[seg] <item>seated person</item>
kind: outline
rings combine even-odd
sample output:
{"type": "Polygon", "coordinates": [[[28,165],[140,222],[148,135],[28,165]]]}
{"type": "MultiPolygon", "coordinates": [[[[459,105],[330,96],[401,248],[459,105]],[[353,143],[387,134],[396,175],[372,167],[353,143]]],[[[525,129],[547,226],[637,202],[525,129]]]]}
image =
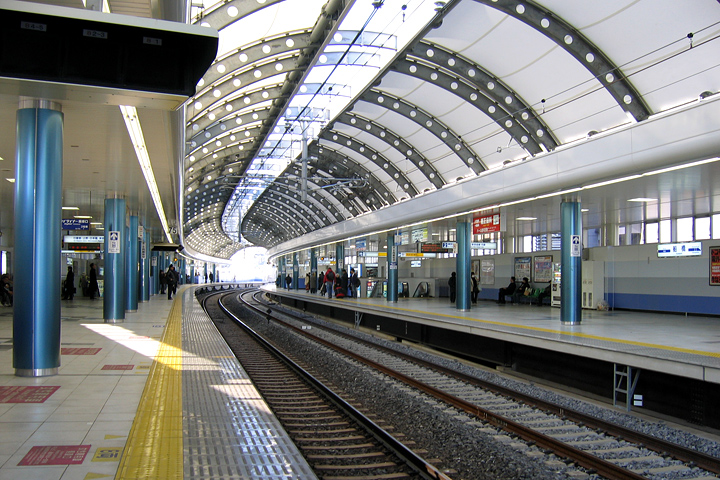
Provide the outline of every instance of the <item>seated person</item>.
{"type": "Polygon", "coordinates": [[[500,304],[506,304],[505,297],[507,295],[513,295],[516,289],[516,278],[511,276],[511,281],[507,287],[501,288],[499,290],[498,300],[497,303],[500,304]]]}
{"type": "Polygon", "coordinates": [[[529,283],[529,281],[528,277],[523,277],[523,280],[521,284],[516,290],[514,294],[512,295],[514,303],[520,297],[524,296],[526,291],[527,290],[532,288],[529,283]]]}
{"type": "Polygon", "coordinates": [[[546,288],[541,291],[537,298],[538,298],[538,302],[537,305],[542,307],[544,298],[549,297],[550,297],[551,289],[551,285],[548,285],[546,288]]]}

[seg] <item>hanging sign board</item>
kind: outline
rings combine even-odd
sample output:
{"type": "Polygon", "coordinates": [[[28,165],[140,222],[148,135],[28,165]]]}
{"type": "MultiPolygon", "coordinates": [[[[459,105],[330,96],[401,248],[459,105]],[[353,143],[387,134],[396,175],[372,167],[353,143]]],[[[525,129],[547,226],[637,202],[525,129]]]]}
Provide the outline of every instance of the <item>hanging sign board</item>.
{"type": "Polygon", "coordinates": [[[474,216],[473,221],[473,234],[480,234],[497,232],[501,231],[501,217],[500,213],[497,213],[489,215],[478,215],[474,216]]]}
{"type": "Polygon", "coordinates": [[[89,219],[62,219],[62,230],[89,230],[89,219]]]}

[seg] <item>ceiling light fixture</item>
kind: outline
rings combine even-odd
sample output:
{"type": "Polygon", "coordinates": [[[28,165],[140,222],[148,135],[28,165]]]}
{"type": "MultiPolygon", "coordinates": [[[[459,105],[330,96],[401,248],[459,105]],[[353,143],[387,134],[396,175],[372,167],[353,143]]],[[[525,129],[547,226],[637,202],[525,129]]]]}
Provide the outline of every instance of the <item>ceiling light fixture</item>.
{"type": "Polygon", "coordinates": [[[516,220],[524,221],[528,221],[537,220],[537,218],[535,217],[517,217],[516,220]]]}
{"type": "Polygon", "coordinates": [[[79,207],[68,207],[64,206],[63,205],[62,210],[79,210],[79,207]]]}
{"type": "Polygon", "coordinates": [[[136,108],[132,106],[120,106],[121,111],[129,134],[148,187],[168,242],[172,243],[172,239],[169,232],[169,228],[158,189],[141,127],[137,113],[136,108]]]}
{"type": "Polygon", "coordinates": [[[82,215],[75,215],[74,218],[79,219],[90,219],[94,218],[92,216],[82,215]]]}
{"type": "Polygon", "coordinates": [[[657,200],[656,198],[638,197],[636,198],[628,199],[628,202],[638,202],[645,203],[654,201],[658,201],[657,200]]]}

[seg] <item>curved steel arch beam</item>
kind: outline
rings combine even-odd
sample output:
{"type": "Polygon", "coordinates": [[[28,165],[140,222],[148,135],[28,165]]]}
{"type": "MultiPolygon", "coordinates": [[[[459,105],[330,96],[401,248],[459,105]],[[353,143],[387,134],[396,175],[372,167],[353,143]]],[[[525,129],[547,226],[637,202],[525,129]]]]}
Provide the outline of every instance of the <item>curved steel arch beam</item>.
{"type": "Polygon", "coordinates": [[[398,114],[419,125],[430,132],[459,157],[462,162],[477,174],[488,169],[487,167],[462,139],[459,135],[436,118],[418,107],[404,100],[376,89],[368,89],[358,99],[363,101],[385,108],[398,114]]]}
{"type": "MultiPolygon", "coordinates": [[[[249,91],[240,96],[213,108],[213,112],[207,112],[212,114],[216,117],[212,120],[209,115],[204,115],[189,124],[187,137],[189,137],[203,131],[212,125],[221,123],[227,118],[236,118],[239,113],[255,108],[260,104],[266,103],[281,96],[282,84],[275,84],[249,91]],[[230,109],[227,108],[230,104],[230,109]]],[[[268,108],[263,105],[262,108],[268,108]]]]}
{"type": "Polygon", "coordinates": [[[345,112],[338,116],[334,121],[336,123],[342,123],[366,132],[391,146],[413,163],[415,166],[436,189],[442,188],[445,183],[443,179],[434,167],[420,151],[416,149],[401,137],[388,128],[362,116],[352,113],[345,112]]]}
{"type": "Polygon", "coordinates": [[[294,238],[301,235],[307,231],[299,220],[289,215],[285,206],[277,204],[273,202],[264,202],[258,206],[255,215],[259,215],[263,217],[268,217],[276,221],[275,230],[280,229],[286,232],[286,236],[290,238],[294,238]]]}
{"type": "Polygon", "coordinates": [[[457,53],[423,40],[416,44],[409,50],[408,54],[447,70],[471,83],[487,97],[494,101],[496,105],[504,110],[530,134],[538,144],[543,144],[549,152],[557,147],[558,143],[551,130],[536,114],[532,107],[506,85],[503,81],[487,72],[482,67],[457,53]]]}
{"type": "Polygon", "coordinates": [[[204,85],[196,95],[202,95],[216,87],[215,83],[219,81],[223,82],[234,79],[236,75],[244,71],[251,70],[258,65],[266,64],[277,58],[286,57],[292,52],[292,56],[300,56],[303,49],[309,47],[311,30],[293,30],[277,34],[271,37],[262,38],[250,44],[242,46],[216,59],[202,78],[204,85]]]}
{"type": "Polygon", "coordinates": [[[533,155],[541,153],[542,149],[531,134],[520,124],[501,106],[496,104],[492,99],[487,97],[483,92],[463,79],[449,74],[442,68],[434,67],[409,58],[395,62],[392,68],[398,72],[424,81],[443,89],[461,98],[487,115],[514,140],[520,146],[533,155]]]}
{"type": "MultiPolygon", "coordinates": [[[[339,216],[344,217],[337,207],[328,197],[321,195],[319,196],[310,194],[307,201],[311,204],[304,207],[317,219],[317,229],[332,223],[339,216]]],[[[292,201],[302,203],[294,196],[300,191],[289,186],[290,179],[286,178],[287,181],[281,182],[275,182],[269,188],[258,200],[260,202],[268,201],[274,197],[274,195],[282,196],[283,198],[290,197],[292,201]]]]}
{"type": "Polygon", "coordinates": [[[221,121],[213,123],[203,130],[194,131],[192,136],[187,136],[188,139],[184,155],[188,156],[204,145],[223,135],[228,135],[238,131],[242,131],[248,124],[252,125],[255,122],[261,122],[268,117],[269,107],[264,107],[250,111],[239,111],[225,117],[221,121]]]}
{"type": "MultiPolygon", "coordinates": [[[[334,166],[343,165],[356,175],[368,181],[371,191],[377,193],[377,200],[378,208],[395,203],[398,201],[395,195],[388,189],[386,184],[382,182],[373,174],[362,165],[358,163],[346,155],[325,145],[319,145],[314,142],[309,147],[309,152],[318,157],[318,161],[312,162],[319,168],[326,165],[334,166]]],[[[332,176],[329,169],[323,170],[332,176]]]]}
{"type": "Polygon", "coordinates": [[[414,185],[393,163],[378,152],[367,145],[341,133],[333,130],[324,129],[319,136],[318,141],[321,139],[325,141],[335,143],[347,147],[378,166],[383,170],[386,171],[393,181],[397,183],[411,198],[419,194],[414,185]]]}
{"type": "Polygon", "coordinates": [[[500,11],[526,24],[553,41],[571,55],[595,77],[611,95],[622,109],[633,116],[636,121],[645,120],[652,112],[640,94],[616,65],[596,46],[578,30],[551,11],[530,0],[474,0],[477,2],[500,11]]]}
{"type": "Polygon", "coordinates": [[[198,23],[209,26],[217,30],[221,30],[236,21],[274,4],[281,2],[285,0],[265,0],[263,3],[244,0],[232,0],[228,2],[221,1],[205,10],[195,18],[191,19],[191,23],[195,24],[198,23]]]}

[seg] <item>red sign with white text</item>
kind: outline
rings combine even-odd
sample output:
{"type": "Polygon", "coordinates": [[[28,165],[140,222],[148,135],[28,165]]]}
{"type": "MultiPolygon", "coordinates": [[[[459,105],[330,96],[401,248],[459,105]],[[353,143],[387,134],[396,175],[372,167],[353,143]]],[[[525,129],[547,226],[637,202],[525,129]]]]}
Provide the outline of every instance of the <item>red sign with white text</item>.
{"type": "Polygon", "coordinates": [[[482,216],[476,215],[473,220],[473,234],[479,234],[488,233],[499,232],[501,228],[500,213],[495,214],[487,215],[482,216]]]}

